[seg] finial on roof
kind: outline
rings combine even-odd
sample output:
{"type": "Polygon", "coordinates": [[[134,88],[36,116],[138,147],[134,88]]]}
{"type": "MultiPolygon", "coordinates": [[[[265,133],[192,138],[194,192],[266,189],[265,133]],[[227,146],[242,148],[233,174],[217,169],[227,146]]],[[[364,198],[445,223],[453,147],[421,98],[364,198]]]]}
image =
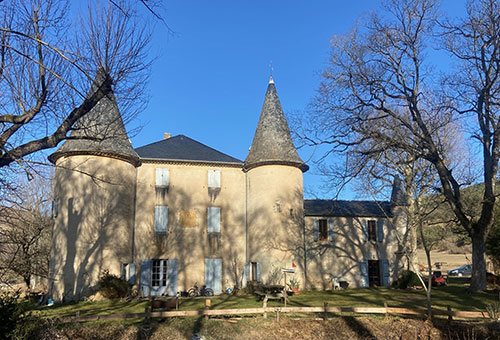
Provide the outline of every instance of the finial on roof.
{"type": "Polygon", "coordinates": [[[270,73],[269,84],[274,84],[273,75],[273,67],[272,60],[269,65],[270,69],[270,73]]]}

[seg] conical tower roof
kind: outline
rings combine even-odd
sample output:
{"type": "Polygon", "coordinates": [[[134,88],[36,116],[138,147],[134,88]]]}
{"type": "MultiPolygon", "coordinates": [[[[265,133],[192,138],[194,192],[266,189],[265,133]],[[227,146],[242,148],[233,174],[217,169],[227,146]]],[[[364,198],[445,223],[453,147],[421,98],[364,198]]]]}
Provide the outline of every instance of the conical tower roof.
{"type": "Polygon", "coordinates": [[[244,168],[247,171],[257,166],[274,164],[294,166],[300,168],[303,172],[307,171],[309,167],[305,164],[299,156],[291,138],[289,127],[281,106],[273,79],[271,76],[267,89],[257,128],[254,137],[250,151],[245,161],[244,168]]]}
{"type": "MultiPolygon", "coordinates": [[[[120,113],[113,93],[112,91],[109,95],[101,99],[94,107],[91,111],[77,121],[71,133],[71,139],[67,139],[61,147],[56,152],[49,156],[49,160],[54,164],[58,158],[63,156],[78,155],[95,155],[104,156],[121,159],[130,163],[137,167],[140,163],[139,157],[132,147],[130,142],[120,113]]],[[[99,87],[105,80],[107,76],[104,70],[100,69],[97,74],[90,91],[91,94],[95,93],[99,87]]]]}

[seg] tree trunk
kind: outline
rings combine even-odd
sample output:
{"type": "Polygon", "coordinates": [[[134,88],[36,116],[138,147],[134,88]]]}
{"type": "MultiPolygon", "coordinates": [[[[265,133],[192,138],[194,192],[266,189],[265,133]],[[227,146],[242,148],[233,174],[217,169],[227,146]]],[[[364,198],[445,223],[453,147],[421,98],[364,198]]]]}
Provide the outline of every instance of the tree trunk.
{"type": "Polygon", "coordinates": [[[472,292],[482,291],[486,289],[486,262],[485,258],[486,244],[486,233],[483,231],[487,228],[482,227],[480,231],[474,231],[472,238],[472,274],[471,283],[469,289],[472,292]]]}

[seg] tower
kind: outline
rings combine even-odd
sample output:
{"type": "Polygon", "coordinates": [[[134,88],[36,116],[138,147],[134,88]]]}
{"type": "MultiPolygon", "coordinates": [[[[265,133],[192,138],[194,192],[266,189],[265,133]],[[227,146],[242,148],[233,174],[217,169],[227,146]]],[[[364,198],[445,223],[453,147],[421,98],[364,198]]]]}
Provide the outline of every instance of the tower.
{"type": "Polygon", "coordinates": [[[274,82],[271,76],[267,89],[258,124],[250,150],[244,163],[244,170],[246,174],[247,214],[247,242],[246,257],[248,265],[247,275],[248,279],[271,282],[281,275],[281,268],[290,268],[294,262],[300,272],[296,274],[300,279],[302,265],[301,243],[303,239],[303,225],[304,221],[303,206],[303,172],[307,171],[308,167],[300,158],[292,142],[288,125],[280,103],[274,82]]]}
{"type": "MultiPolygon", "coordinates": [[[[126,265],[133,262],[133,227],[136,168],[140,163],[139,157],[131,147],[113,92],[100,100],[92,110],[78,121],[69,138],[49,159],[55,165],[54,188],[54,224],[50,264],[51,280],[49,290],[55,300],[73,300],[85,295],[97,282],[100,275],[105,271],[119,275],[126,265]]],[[[100,86],[105,86],[108,75],[100,69],[89,93],[95,93],[100,86]]]]}

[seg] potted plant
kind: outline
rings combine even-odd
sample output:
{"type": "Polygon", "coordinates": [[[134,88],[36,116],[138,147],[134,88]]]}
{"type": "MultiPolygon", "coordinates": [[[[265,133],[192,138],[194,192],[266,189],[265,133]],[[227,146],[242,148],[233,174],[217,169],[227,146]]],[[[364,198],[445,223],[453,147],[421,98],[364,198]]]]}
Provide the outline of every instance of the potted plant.
{"type": "Polygon", "coordinates": [[[295,278],[291,278],[289,282],[289,286],[291,289],[294,295],[297,295],[299,292],[299,288],[300,282],[299,280],[295,278]]]}

